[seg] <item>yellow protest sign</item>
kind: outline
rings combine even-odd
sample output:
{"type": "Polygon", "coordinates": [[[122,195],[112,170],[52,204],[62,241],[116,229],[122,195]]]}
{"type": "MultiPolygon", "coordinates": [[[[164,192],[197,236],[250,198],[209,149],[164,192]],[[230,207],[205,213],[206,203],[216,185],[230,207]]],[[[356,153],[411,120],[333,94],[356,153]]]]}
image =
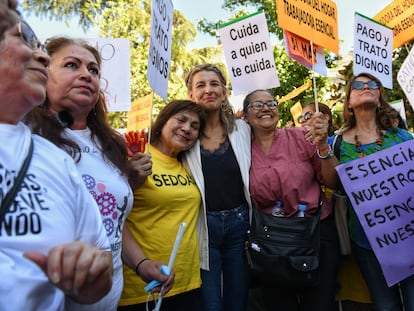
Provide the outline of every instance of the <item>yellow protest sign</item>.
{"type": "Polygon", "coordinates": [[[377,14],[373,19],[378,22],[387,26],[394,29],[393,30],[394,37],[393,42],[393,48],[395,49],[401,46],[407,42],[414,38],[414,1],[400,0],[394,0],[394,1],[377,14]]]}
{"type": "Polygon", "coordinates": [[[275,0],[278,18],[278,25],[283,28],[333,52],[337,55],[339,51],[338,28],[338,14],[336,4],[330,0],[303,0],[299,1],[295,0],[275,0]]]}
{"type": "Polygon", "coordinates": [[[301,93],[307,89],[312,85],[312,81],[310,80],[301,86],[295,89],[278,100],[279,104],[280,104],[297,96],[301,93]]]}
{"type": "Polygon", "coordinates": [[[131,105],[131,109],[128,113],[127,130],[129,131],[145,129],[149,128],[150,126],[152,110],[152,94],[149,94],[135,101],[131,105]]]}
{"type": "Polygon", "coordinates": [[[294,120],[295,125],[296,127],[300,127],[301,126],[298,121],[298,117],[301,115],[302,111],[302,107],[300,101],[297,101],[290,109],[290,111],[294,120]]]}

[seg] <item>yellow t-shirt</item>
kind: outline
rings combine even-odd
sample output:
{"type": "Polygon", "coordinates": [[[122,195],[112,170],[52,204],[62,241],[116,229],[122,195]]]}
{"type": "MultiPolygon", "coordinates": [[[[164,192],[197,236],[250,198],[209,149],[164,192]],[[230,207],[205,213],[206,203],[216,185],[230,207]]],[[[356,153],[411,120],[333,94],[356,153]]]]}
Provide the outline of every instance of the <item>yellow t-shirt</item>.
{"type": "MultiPolygon", "coordinates": [[[[152,146],[151,151],[153,164],[152,173],[141,187],[134,192],[134,206],[126,221],[132,234],[145,253],[150,259],[164,262],[168,264],[179,227],[182,222],[186,222],[186,228],[174,263],[175,279],[173,288],[165,297],[176,295],[201,287],[200,265],[196,227],[197,216],[200,210],[201,197],[198,189],[191,175],[187,173],[181,162],[162,153],[152,146]]],[[[124,265],[124,288],[119,305],[123,306],[142,303],[147,300],[148,293],[144,291],[145,283],[128,267],[124,265]]]]}

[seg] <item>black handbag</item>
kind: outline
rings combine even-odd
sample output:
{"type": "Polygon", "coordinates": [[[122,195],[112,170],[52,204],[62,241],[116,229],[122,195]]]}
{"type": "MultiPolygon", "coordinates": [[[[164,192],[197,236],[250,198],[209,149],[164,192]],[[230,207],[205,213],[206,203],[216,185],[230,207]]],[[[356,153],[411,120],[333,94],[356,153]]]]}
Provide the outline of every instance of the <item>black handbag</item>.
{"type": "Polygon", "coordinates": [[[322,202],[320,202],[317,211],[314,215],[303,217],[276,217],[270,214],[266,214],[253,206],[253,211],[251,227],[245,245],[246,255],[250,270],[251,276],[254,282],[262,284],[281,285],[285,287],[300,288],[314,286],[319,280],[319,270],[320,226],[320,214],[322,202]]]}

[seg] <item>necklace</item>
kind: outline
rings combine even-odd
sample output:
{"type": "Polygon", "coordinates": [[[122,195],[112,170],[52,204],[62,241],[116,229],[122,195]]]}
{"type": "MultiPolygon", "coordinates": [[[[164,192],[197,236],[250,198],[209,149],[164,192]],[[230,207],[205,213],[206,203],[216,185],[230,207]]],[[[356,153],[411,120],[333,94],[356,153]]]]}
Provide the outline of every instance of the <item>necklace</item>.
{"type": "MultiPolygon", "coordinates": [[[[358,157],[361,158],[365,156],[364,151],[363,151],[361,142],[358,140],[358,136],[356,133],[354,137],[356,144],[355,144],[358,155],[359,153],[358,157]]],[[[383,143],[382,138],[382,132],[381,134],[376,140],[376,144],[375,149],[376,151],[380,151],[383,143]]]]}

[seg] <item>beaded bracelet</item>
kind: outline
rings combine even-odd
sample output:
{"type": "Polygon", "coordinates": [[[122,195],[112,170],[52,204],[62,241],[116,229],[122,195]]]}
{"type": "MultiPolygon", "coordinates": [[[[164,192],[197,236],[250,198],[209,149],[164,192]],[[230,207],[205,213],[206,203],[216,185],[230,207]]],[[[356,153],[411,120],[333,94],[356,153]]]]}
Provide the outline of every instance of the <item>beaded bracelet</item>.
{"type": "Polygon", "coordinates": [[[146,261],[149,261],[149,259],[145,257],[146,258],[144,258],[138,262],[138,264],[136,266],[135,271],[138,276],[140,276],[139,272],[139,268],[142,263],[146,261]]]}

